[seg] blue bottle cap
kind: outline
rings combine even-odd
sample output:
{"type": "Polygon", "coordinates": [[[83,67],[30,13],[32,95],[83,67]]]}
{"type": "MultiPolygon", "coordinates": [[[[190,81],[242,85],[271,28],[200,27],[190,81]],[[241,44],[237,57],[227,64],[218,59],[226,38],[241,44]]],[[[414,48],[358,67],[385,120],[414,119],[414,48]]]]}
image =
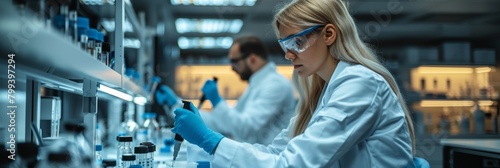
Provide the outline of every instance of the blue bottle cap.
{"type": "Polygon", "coordinates": [[[151,79],[152,82],[161,82],[161,78],[158,76],[153,76],[151,79]]]}
{"type": "Polygon", "coordinates": [[[89,27],[89,19],[85,17],[77,17],[77,28],[84,28],[88,29],[89,27]]]}
{"type": "Polygon", "coordinates": [[[93,28],[87,30],[87,35],[89,40],[95,40],[97,39],[97,35],[98,31],[95,29],[91,29],[93,28]]]}
{"type": "Polygon", "coordinates": [[[96,145],[95,148],[96,151],[102,151],[102,145],[96,145]]]}
{"type": "Polygon", "coordinates": [[[143,114],[143,118],[147,119],[151,119],[156,118],[157,114],[153,112],[146,112],[143,114]]]}
{"type": "Polygon", "coordinates": [[[130,165],[130,167],[128,168],[143,168],[142,165],[130,165]]]}
{"type": "Polygon", "coordinates": [[[104,34],[101,32],[97,32],[97,41],[99,42],[103,42],[104,40],[104,34]]]}
{"type": "Polygon", "coordinates": [[[197,168],[210,168],[210,162],[208,161],[197,161],[198,165],[197,164],[197,168]]]}

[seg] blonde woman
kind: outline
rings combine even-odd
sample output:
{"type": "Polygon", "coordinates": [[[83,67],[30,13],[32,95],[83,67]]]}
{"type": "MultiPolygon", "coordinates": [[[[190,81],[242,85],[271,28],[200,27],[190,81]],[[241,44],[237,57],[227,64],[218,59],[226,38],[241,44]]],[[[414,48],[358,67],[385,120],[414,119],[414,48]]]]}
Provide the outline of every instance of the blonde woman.
{"type": "Polygon", "coordinates": [[[176,110],[174,133],[178,133],[191,143],[196,144],[215,156],[212,162],[214,167],[333,167],[363,168],[368,167],[414,167],[413,154],[415,149],[413,128],[408,109],[405,104],[396,82],[387,69],[382,66],[373,51],[364,44],[357,33],[355,24],[344,3],[339,0],[295,0],[281,9],[275,16],[273,24],[286,58],[294,67],[294,83],[300,94],[296,117],[292,118],[289,126],[280,133],[269,146],[236,142],[208,129],[197,114],[197,110],[192,106],[194,113],[181,109],[176,110]]]}

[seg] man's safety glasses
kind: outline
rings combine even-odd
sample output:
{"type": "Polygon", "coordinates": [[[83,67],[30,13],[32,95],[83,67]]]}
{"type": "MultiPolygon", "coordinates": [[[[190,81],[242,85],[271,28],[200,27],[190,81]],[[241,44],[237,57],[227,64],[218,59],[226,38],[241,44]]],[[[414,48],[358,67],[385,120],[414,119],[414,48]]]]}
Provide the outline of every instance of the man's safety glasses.
{"type": "Polygon", "coordinates": [[[322,27],[322,25],[317,25],[306,29],[299,33],[285,38],[283,39],[278,40],[279,43],[284,52],[290,51],[295,54],[299,54],[304,51],[313,44],[316,39],[316,38],[309,40],[308,41],[307,35],[315,30],[320,27],[322,27]]]}

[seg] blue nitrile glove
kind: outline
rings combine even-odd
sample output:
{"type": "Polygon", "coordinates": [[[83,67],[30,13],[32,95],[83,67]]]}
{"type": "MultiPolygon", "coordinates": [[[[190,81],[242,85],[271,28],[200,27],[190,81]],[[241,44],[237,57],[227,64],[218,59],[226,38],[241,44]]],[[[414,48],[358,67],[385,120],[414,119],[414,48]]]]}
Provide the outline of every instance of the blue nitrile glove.
{"type": "Polygon", "coordinates": [[[206,98],[211,101],[213,107],[215,107],[221,100],[221,98],[218,91],[216,82],[212,80],[207,80],[202,88],[202,91],[206,98]]]}
{"type": "Polygon", "coordinates": [[[190,105],[190,109],[193,111],[185,110],[187,109],[177,108],[174,112],[175,116],[173,132],[178,134],[190,143],[194,144],[204,149],[207,153],[212,154],[217,146],[224,136],[219,133],[215,132],[211,130],[205,125],[196,108],[191,102],[190,105]]]}
{"type": "Polygon", "coordinates": [[[174,91],[167,86],[163,85],[161,85],[155,93],[155,98],[158,104],[162,105],[166,103],[168,106],[172,106],[173,105],[177,102],[178,98],[178,97],[174,92],[174,91]]]}

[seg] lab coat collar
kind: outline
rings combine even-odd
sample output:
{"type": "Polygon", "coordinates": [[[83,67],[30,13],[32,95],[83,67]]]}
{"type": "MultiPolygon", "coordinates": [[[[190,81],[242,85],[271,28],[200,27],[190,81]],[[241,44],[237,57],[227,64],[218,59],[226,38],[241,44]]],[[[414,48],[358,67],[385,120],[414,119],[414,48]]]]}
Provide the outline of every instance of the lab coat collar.
{"type": "Polygon", "coordinates": [[[336,67],[333,74],[332,75],[330,79],[331,80],[327,82],[329,86],[333,82],[344,69],[349,66],[353,64],[348,62],[343,61],[339,61],[339,62],[336,67]]]}
{"type": "Polygon", "coordinates": [[[270,61],[263,66],[263,67],[253,74],[252,75],[249,80],[249,85],[252,85],[254,83],[258,83],[267,75],[275,71],[276,71],[276,64],[273,62],[270,61]]]}

